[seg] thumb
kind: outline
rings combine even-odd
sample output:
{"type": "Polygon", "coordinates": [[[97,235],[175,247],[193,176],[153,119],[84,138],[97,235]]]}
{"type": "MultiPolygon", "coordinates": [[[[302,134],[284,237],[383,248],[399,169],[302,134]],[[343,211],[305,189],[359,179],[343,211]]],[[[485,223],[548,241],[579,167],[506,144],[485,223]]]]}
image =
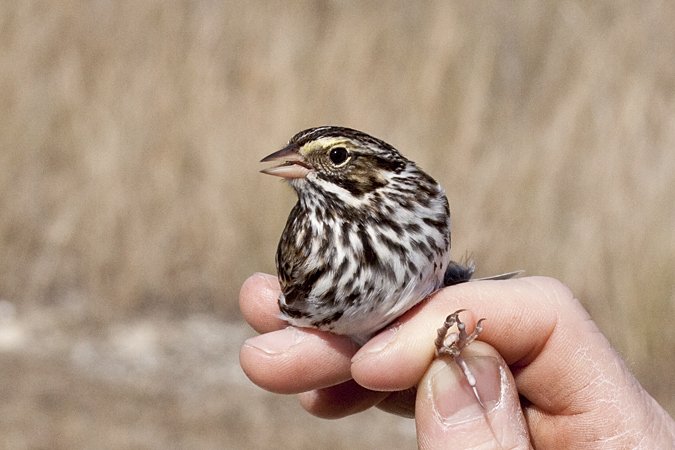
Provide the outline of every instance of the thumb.
{"type": "Polygon", "coordinates": [[[495,448],[524,449],[532,448],[519,400],[517,389],[512,375],[508,367],[495,349],[483,342],[475,342],[461,354],[476,380],[477,389],[485,408],[479,404],[466,378],[455,362],[448,358],[437,358],[432,363],[419,384],[415,408],[418,445],[421,450],[495,448]]]}

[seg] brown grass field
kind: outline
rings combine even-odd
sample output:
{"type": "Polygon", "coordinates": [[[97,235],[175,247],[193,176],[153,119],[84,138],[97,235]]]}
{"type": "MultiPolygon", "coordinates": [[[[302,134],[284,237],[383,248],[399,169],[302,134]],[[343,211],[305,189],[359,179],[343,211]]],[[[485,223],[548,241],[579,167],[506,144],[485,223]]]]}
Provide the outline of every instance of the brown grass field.
{"type": "Polygon", "coordinates": [[[303,411],[293,398],[266,393],[249,382],[238,366],[238,346],[253,333],[243,322],[237,307],[238,289],[246,277],[256,271],[274,272],[274,250],[295,194],[278,180],[258,174],[260,158],[281,147],[297,130],[330,123],[361,129],[389,141],[445,185],[453,213],[454,257],[472,254],[482,276],[518,269],[561,279],[575,292],[645,387],[671,414],[675,414],[675,32],[674,1],[391,1],[311,0],[285,1],[10,1],[0,2],[0,449],[350,449],[415,449],[414,423],[375,411],[336,421],[317,420],[303,411]]]}

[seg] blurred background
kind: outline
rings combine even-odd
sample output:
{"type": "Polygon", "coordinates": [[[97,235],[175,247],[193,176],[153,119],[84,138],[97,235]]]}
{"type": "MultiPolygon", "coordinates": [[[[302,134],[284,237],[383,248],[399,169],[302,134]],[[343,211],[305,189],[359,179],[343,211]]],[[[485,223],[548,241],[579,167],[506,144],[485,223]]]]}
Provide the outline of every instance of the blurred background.
{"type": "Polygon", "coordinates": [[[266,393],[252,384],[238,368],[238,347],[253,332],[242,320],[237,308],[238,288],[253,271],[273,272],[275,247],[296,196],[280,180],[260,175],[259,159],[282,147],[297,130],[328,124],[355,127],[388,141],[432,174],[446,188],[453,213],[453,255],[472,255],[482,276],[520,269],[561,279],[574,291],[647,389],[671,414],[675,413],[675,27],[675,3],[667,1],[398,1],[304,0],[280,2],[203,0],[91,1],[22,0],[0,2],[0,449],[207,449],[236,448],[415,449],[414,423],[375,411],[336,421],[317,420],[303,411],[294,398],[266,393]]]}

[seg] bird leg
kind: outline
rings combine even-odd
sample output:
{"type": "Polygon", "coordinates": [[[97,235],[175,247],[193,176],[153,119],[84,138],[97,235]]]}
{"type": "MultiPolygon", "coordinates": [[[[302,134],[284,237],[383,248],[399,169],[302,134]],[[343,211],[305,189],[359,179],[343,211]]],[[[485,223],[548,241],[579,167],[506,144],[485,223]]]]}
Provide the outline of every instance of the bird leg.
{"type": "Polygon", "coordinates": [[[469,336],[466,331],[466,326],[459,318],[459,313],[464,312],[464,309],[460,309],[451,314],[446,318],[442,327],[438,329],[438,335],[435,340],[436,352],[437,357],[448,355],[459,365],[473,391],[478,402],[484,410],[485,408],[479,396],[476,386],[476,380],[461,355],[461,351],[473,342],[478,336],[483,329],[481,325],[483,318],[478,321],[474,330],[469,336]],[[456,324],[459,331],[448,334],[448,330],[456,324]]]}

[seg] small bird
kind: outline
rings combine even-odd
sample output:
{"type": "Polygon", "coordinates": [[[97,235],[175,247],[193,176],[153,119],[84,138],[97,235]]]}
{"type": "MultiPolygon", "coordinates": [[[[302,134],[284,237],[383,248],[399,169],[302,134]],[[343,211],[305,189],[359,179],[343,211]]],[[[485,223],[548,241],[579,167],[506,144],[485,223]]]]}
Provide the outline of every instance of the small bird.
{"type": "MultiPolygon", "coordinates": [[[[360,344],[441,287],[471,280],[474,270],[473,263],[466,265],[450,261],[451,234],[449,205],[443,188],[430,176],[386,142],[354,129],[332,126],[323,126],[305,130],[293,136],[285,147],[260,161],[282,163],[261,172],[285,178],[296,191],[299,199],[289,216],[277,249],[276,262],[281,291],[278,303],[283,318],[296,327],[310,327],[350,336],[360,344]]],[[[437,354],[449,354],[453,357],[480,332],[480,325],[470,337],[464,333],[445,350],[444,338],[449,327],[458,322],[458,311],[446,319],[442,338],[437,339],[437,354]]],[[[518,272],[490,278],[497,279],[509,278],[518,272]]]]}

